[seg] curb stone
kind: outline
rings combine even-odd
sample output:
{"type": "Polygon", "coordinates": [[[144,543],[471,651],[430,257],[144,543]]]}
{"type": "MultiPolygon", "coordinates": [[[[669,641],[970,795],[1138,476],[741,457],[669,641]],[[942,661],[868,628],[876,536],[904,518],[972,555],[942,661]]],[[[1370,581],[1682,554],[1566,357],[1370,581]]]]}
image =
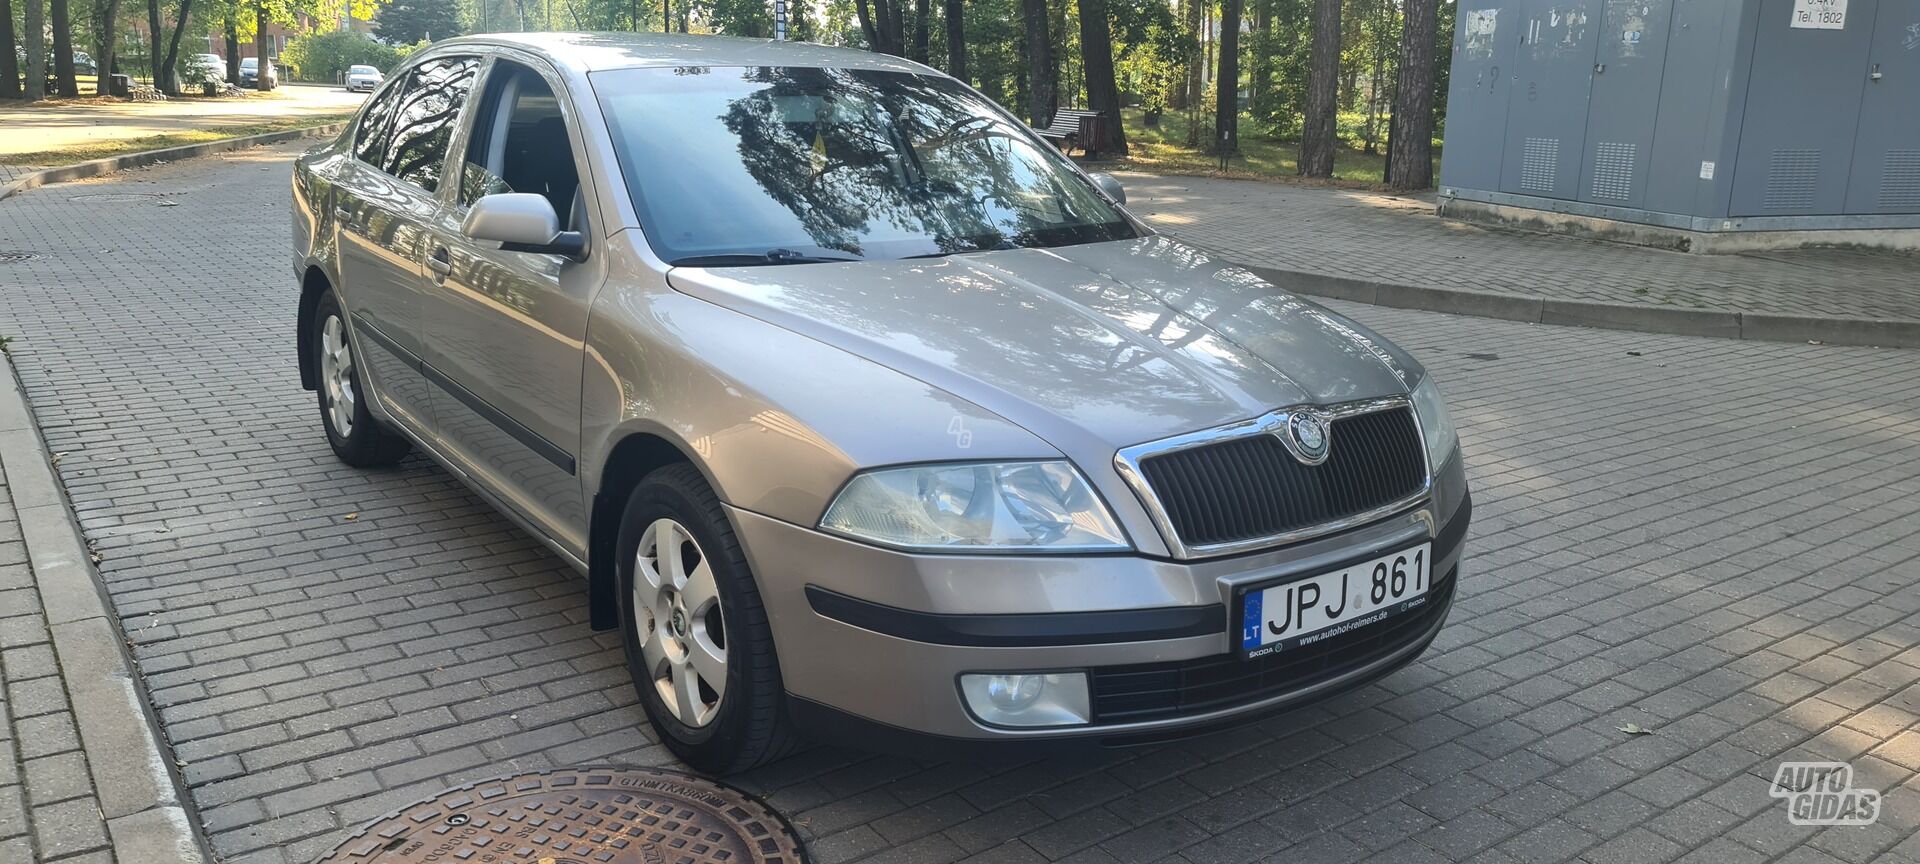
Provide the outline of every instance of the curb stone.
{"type": "Polygon", "coordinates": [[[1579,326],[1654,333],[1782,342],[1816,342],[1834,345],[1905,348],[1920,348],[1920,320],[1777,314],[1591,301],[1566,300],[1526,295],[1377,282],[1333,275],[1244,264],[1243,268],[1284,289],[1304,294],[1382,306],[1545,324],[1579,326]]]}
{"type": "Polygon", "coordinates": [[[24,175],[5,185],[0,185],[0,201],[31,188],[98,176],[161,162],[168,162],[310,137],[325,137],[337,134],[346,127],[345,121],[316,126],[126,154],[42,170],[24,175]]]}
{"type": "Polygon", "coordinates": [[[0,462],[14,495],[23,538],[51,633],[60,673],[74,708],[74,716],[114,858],[122,864],[204,864],[211,861],[171,758],[101,584],[67,503],[9,356],[4,380],[0,380],[0,462]]]}

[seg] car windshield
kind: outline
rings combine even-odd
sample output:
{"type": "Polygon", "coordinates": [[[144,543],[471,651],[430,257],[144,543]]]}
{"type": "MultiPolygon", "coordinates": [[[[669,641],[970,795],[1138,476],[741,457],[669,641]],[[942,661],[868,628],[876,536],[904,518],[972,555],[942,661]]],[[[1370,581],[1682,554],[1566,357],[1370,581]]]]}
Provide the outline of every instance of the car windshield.
{"type": "Polygon", "coordinates": [[[928,256],[987,249],[1059,246],[1135,237],[1138,230],[1056,152],[984,99],[945,77],[869,70],[767,67],[677,67],[596,72],[592,81],[613,132],[615,148],[648,241],[662,258],[677,265],[774,264],[928,256]]]}
{"type": "Polygon", "coordinates": [[[241,65],[241,69],[253,69],[257,68],[258,64],[257,58],[247,58],[242,60],[241,65]]]}
{"type": "Polygon", "coordinates": [[[360,74],[367,75],[378,74],[378,70],[371,66],[367,65],[355,65],[350,67],[349,74],[360,74]]]}

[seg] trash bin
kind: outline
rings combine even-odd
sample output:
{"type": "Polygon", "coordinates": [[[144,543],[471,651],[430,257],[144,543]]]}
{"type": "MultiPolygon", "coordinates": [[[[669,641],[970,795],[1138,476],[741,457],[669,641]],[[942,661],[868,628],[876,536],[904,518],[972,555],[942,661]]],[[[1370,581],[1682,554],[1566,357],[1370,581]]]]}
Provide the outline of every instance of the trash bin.
{"type": "Polygon", "coordinates": [[[1096,113],[1078,118],[1078,141],[1087,159],[1092,160],[1097,159],[1097,149],[1102,139],[1104,117],[1096,113]]]}
{"type": "Polygon", "coordinates": [[[131,92],[132,79],[129,75],[121,74],[111,74],[109,78],[109,94],[118,97],[128,97],[131,92]]]}

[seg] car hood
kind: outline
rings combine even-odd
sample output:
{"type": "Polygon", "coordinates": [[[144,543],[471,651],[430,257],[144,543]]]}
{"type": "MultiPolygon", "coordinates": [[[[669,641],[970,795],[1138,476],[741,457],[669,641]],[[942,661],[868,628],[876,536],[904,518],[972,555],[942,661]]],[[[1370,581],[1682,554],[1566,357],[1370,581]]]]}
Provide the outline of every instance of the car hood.
{"type": "Polygon", "coordinates": [[[992,251],[928,259],[728,268],[674,268],[668,280],[678,290],[831,344],[961,397],[1029,429],[1068,452],[1084,447],[1106,450],[1253,417],[1277,407],[1306,403],[1325,404],[1408,392],[1420,373],[1417,363],[1366,329],[1192,246],[1161,235],[1130,240],[1056,248],[992,251]]]}

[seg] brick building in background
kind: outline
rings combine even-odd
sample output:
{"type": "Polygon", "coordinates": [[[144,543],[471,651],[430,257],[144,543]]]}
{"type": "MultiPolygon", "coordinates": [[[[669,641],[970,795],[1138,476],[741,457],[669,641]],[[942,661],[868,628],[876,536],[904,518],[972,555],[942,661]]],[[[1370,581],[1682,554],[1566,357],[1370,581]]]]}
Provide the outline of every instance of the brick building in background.
{"type": "MultiPolygon", "coordinates": [[[[282,54],[290,41],[303,35],[319,32],[329,26],[371,34],[374,30],[371,22],[348,17],[342,22],[323,22],[301,13],[297,19],[297,23],[291,27],[275,22],[270,23],[266,31],[269,57],[276,58],[282,54]]],[[[205,38],[205,49],[194,49],[225,57],[227,48],[224,34],[217,29],[205,38]]],[[[239,56],[243,58],[256,56],[254,39],[244,38],[239,43],[239,56]]]]}

